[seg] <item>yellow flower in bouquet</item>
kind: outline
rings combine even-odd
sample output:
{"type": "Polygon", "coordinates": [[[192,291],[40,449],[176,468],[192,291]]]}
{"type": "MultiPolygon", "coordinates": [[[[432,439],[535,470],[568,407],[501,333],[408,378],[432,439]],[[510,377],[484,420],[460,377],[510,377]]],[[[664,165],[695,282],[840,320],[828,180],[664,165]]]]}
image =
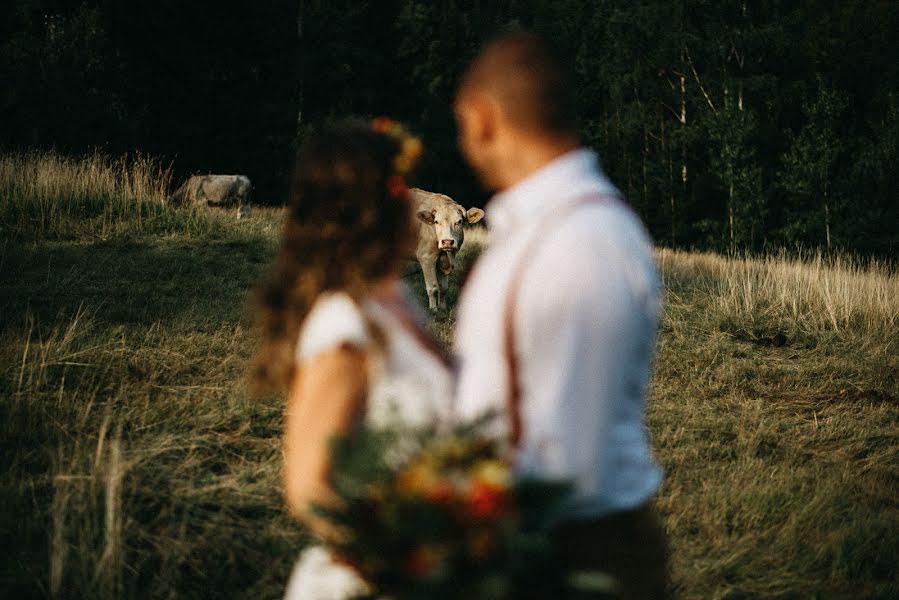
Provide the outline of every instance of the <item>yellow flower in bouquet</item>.
{"type": "Polygon", "coordinates": [[[420,497],[434,503],[445,503],[453,501],[456,494],[456,489],[452,481],[438,472],[436,463],[425,458],[414,462],[397,476],[396,483],[396,488],[403,493],[420,497]]]}
{"type": "Polygon", "coordinates": [[[342,502],[342,508],[326,516],[353,533],[346,542],[334,546],[333,551],[355,566],[376,595],[402,600],[441,600],[461,597],[530,598],[561,597],[556,592],[564,586],[565,575],[557,570],[544,534],[532,524],[541,522],[567,494],[568,484],[557,482],[517,482],[498,442],[482,432],[486,430],[479,421],[445,434],[435,435],[433,431],[412,432],[399,426],[395,430],[366,428],[357,431],[352,442],[334,448],[333,485],[342,502]],[[385,459],[397,444],[409,450],[401,465],[385,459]]]}
{"type": "Polygon", "coordinates": [[[474,475],[474,479],[497,488],[509,489],[513,484],[513,478],[511,469],[508,462],[496,459],[489,459],[478,462],[475,466],[474,475]]]}

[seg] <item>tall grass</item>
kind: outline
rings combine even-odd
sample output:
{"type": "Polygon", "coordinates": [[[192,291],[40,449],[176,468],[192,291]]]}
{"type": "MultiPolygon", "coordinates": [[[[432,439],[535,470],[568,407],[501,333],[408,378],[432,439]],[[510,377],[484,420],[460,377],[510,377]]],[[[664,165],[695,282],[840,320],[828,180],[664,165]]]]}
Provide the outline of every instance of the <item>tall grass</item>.
{"type": "Polygon", "coordinates": [[[111,326],[82,310],[49,330],[33,322],[15,346],[7,344],[2,353],[3,363],[16,366],[4,372],[0,392],[4,454],[2,531],[15,536],[8,547],[13,552],[0,569],[0,589],[5,597],[119,598],[158,597],[272,597],[280,589],[305,535],[283,512],[279,487],[280,404],[249,401],[241,382],[250,335],[243,325],[232,323],[190,325],[199,315],[173,323],[137,328],[111,326]]]}
{"type": "MultiPolygon", "coordinates": [[[[15,232],[0,249],[0,497],[1,596],[21,598],[280,597],[290,568],[307,537],[283,510],[280,487],[281,402],[248,400],[242,380],[255,341],[244,306],[247,291],[274,255],[281,214],[262,210],[239,222],[231,215],[166,207],[159,172],[139,169],[126,177],[115,170],[116,161],[90,157],[80,162],[53,156],[4,157],[3,194],[17,188],[16,209],[0,208],[0,228],[15,232]],[[69,182],[29,188],[41,165],[69,182]],[[109,193],[127,189],[126,180],[144,180],[143,196],[109,193]],[[94,159],[96,195],[87,187],[94,159]],[[134,206],[149,206],[138,224],[134,206]]],[[[751,259],[661,250],[658,256],[667,288],[648,426],[667,477],[657,501],[672,547],[672,591],[682,598],[898,598],[899,490],[899,292],[896,273],[882,264],[816,256],[751,259]]],[[[489,239],[484,230],[469,231],[451,283],[451,303],[463,273],[489,239]]],[[[435,328],[448,343],[455,317],[452,308],[435,319],[435,328]]],[[[406,278],[422,301],[427,302],[420,273],[413,265],[406,278]]]]}
{"type": "Polygon", "coordinates": [[[742,338],[782,345],[795,341],[813,342],[825,335],[850,340],[881,340],[893,346],[899,333],[899,273],[877,260],[864,260],[845,254],[825,256],[820,253],[802,256],[770,255],[763,258],[726,258],[712,253],[690,253],[662,250],[657,254],[670,292],[677,293],[687,286],[702,293],[708,309],[724,330],[742,338]]]}
{"type": "Polygon", "coordinates": [[[899,598],[899,502],[894,494],[899,478],[899,278],[886,265],[845,257],[773,255],[759,260],[663,250],[658,255],[666,285],[665,311],[649,415],[654,444],[668,474],[658,502],[671,538],[673,579],[680,596],[691,598],[899,598]]]}
{"type": "Polygon", "coordinates": [[[172,186],[172,167],[143,154],[113,158],[99,152],[79,157],[67,157],[54,152],[33,152],[0,154],[0,233],[6,239],[35,240],[64,240],[107,239],[133,235],[160,234],[183,231],[199,234],[216,230],[220,236],[225,235],[236,215],[228,211],[173,207],[167,202],[168,191],[172,186]]]}
{"type": "Polygon", "coordinates": [[[93,230],[103,237],[123,221],[140,226],[145,219],[157,217],[166,211],[166,193],[171,181],[171,169],[148,157],[141,155],[112,159],[100,153],[80,158],[68,158],[55,153],[23,153],[0,155],[0,195],[3,199],[0,220],[15,235],[41,238],[78,236],[93,230]]]}

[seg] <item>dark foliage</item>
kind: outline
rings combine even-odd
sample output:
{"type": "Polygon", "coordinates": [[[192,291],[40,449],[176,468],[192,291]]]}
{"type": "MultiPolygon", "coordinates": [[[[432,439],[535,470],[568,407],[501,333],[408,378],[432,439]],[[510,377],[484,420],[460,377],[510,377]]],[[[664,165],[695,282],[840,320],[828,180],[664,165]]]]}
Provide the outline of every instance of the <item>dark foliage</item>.
{"type": "Polygon", "coordinates": [[[899,27],[899,3],[864,0],[846,2],[618,0],[404,0],[323,2],[319,0],[198,1],[24,0],[0,4],[0,145],[9,148],[38,147],[78,153],[100,145],[112,153],[140,150],[172,160],[178,177],[194,172],[246,173],[256,184],[258,202],[282,203],[294,146],[309,128],[333,116],[388,114],[408,122],[425,140],[428,152],[420,172],[420,185],[456,196],[467,206],[487,200],[458,154],[451,105],[459,75],[486,39],[515,27],[528,27],[559,43],[575,65],[583,139],[599,150],[605,166],[661,244],[722,250],[758,250],[773,246],[841,248],[896,258],[899,247],[897,187],[899,183],[899,52],[890,40],[899,27]]]}

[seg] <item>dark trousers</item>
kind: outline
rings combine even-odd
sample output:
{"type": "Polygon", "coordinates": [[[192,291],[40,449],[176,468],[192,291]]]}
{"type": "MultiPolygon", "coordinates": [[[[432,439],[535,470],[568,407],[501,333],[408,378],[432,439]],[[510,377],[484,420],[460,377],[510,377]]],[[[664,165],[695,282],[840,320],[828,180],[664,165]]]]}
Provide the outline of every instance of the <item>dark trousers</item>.
{"type": "Polygon", "coordinates": [[[625,600],[663,600],[667,598],[667,545],[665,536],[654,510],[648,504],[632,510],[589,520],[575,520],[564,523],[555,529],[551,535],[564,563],[575,570],[602,572],[615,580],[616,585],[614,593],[606,595],[585,593],[584,598],[613,598],[625,600]]]}

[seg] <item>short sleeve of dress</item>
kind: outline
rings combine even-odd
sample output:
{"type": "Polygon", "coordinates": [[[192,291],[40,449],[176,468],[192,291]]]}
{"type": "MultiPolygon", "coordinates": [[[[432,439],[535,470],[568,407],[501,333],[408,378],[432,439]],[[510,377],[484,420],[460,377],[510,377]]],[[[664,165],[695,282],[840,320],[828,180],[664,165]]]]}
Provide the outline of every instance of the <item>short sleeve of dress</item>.
{"type": "Polygon", "coordinates": [[[321,295],[315,303],[301,326],[296,352],[296,361],[304,362],[321,352],[347,344],[363,348],[368,347],[370,340],[365,319],[358,306],[346,293],[335,292],[321,295]]]}

